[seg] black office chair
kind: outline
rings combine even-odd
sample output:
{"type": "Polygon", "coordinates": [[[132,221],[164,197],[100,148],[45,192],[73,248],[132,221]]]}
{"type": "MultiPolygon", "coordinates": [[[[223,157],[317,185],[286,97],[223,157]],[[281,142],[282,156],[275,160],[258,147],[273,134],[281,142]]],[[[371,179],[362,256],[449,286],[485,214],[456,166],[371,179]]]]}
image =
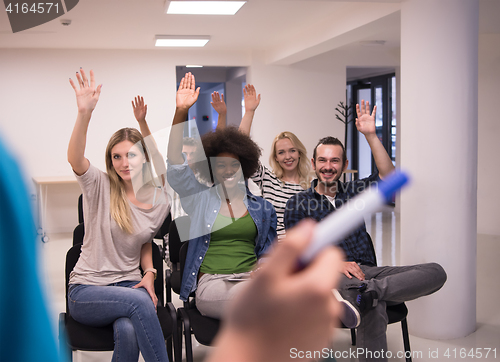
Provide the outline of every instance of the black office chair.
{"type": "Polygon", "coordinates": [[[82,222],[76,226],[73,232],[73,245],[75,245],[83,243],[83,240],[85,232],[84,227],[84,223],[82,222]]]}
{"type": "MultiPolygon", "coordinates": [[[[194,293],[193,293],[183,307],[179,308],[177,312],[178,320],[178,327],[179,345],[182,344],[182,336],[184,333],[185,341],[186,362],[193,362],[193,356],[191,338],[193,334],[199,343],[208,346],[212,344],[213,340],[219,329],[220,321],[217,319],[202,316],[196,307],[194,293]]],[[[172,269],[166,273],[166,279],[167,301],[171,300],[171,293],[180,294],[180,290],[182,278],[182,274],[184,267],[189,243],[188,239],[189,235],[190,220],[189,216],[182,216],[173,220],[170,226],[169,235],[169,254],[172,265],[172,269]]]]}
{"type": "Polygon", "coordinates": [[[171,302],[172,291],[177,294],[180,294],[181,279],[180,260],[179,258],[181,245],[188,239],[190,223],[190,219],[189,216],[182,216],[173,220],[170,224],[168,234],[169,260],[171,265],[171,269],[166,271],[166,294],[167,302],[171,302]]]}
{"type": "MultiPolygon", "coordinates": [[[[386,305],[386,311],[388,318],[388,324],[391,324],[401,322],[402,333],[403,337],[403,341],[406,359],[406,362],[412,362],[408,330],[407,319],[408,310],[405,303],[397,303],[399,304],[386,305]]],[[[352,345],[356,345],[356,332],[355,328],[351,328],[351,339],[352,345]]],[[[375,259],[375,263],[377,264],[376,255],[372,240],[369,234],[370,242],[372,253],[375,259]]],[[[341,328],[347,328],[344,324],[341,328]]]]}
{"type": "MultiPolygon", "coordinates": [[[[208,317],[202,315],[196,307],[194,292],[189,297],[188,301],[184,302],[184,306],[177,309],[178,321],[178,335],[181,340],[182,333],[184,334],[185,342],[186,362],[193,362],[193,357],[191,337],[193,335],[200,344],[208,346],[212,345],[212,343],[220,328],[220,320],[208,317]]],[[[185,263],[189,242],[189,241],[185,241],[180,248],[180,275],[181,281],[185,263]]]]}
{"type": "MultiPolygon", "coordinates": [[[[113,328],[112,324],[104,327],[93,327],[82,324],[74,320],[71,316],[68,309],[67,299],[69,276],[79,258],[82,244],[78,243],[71,247],[66,256],[66,312],[60,313],[59,318],[59,337],[61,352],[70,348],[69,361],[73,360],[71,351],[79,350],[92,351],[112,351],[114,348],[114,343],[113,328]]],[[[170,361],[181,362],[181,352],[178,341],[180,340],[177,335],[177,320],[175,308],[170,302],[164,305],[163,288],[163,261],[158,246],[152,242],[153,258],[153,264],[158,273],[155,282],[155,290],[158,300],[157,313],[167,345],[167,351],[170,361]],[[172,358],[172,346],[174,350],[175,360],[172,358]]]]}
{"type": "Polygon", "coordinates": [[[83,223],[84,222],[83,209],[83,194],[80,194],[79,198],[78,199],[78,220],[79,224],[83,223]]]}
{"type": "Polygon", "coordinates": [[[169,213],[164,221],[162,225],[154,237],[154,239],[162,240],[161,241],[161,255],[162,259],[165,259],[166,243],[165,237],[169,232],[170,225],[172,220],[171,218],[171,214],[169,213]]]}

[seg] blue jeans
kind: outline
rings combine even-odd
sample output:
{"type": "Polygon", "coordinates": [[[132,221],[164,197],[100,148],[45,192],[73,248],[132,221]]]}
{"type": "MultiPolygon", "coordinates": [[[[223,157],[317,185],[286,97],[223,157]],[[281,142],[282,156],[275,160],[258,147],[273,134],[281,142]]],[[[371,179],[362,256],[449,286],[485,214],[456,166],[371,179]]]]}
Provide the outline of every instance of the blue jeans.
{"type": "Polygon", "coordinates": [[[68,305],[71,316],[80,323],[97,327],[113,324],[115,346],[112,361],[138,361],[140,350],[145,361],[168,362],[165,341],[152,299],[144,288],[133,289],[131,288],[139,282],[135,281],[126,281],[104,286],[82,285],[70,285],[68,296],[68,305]]]}

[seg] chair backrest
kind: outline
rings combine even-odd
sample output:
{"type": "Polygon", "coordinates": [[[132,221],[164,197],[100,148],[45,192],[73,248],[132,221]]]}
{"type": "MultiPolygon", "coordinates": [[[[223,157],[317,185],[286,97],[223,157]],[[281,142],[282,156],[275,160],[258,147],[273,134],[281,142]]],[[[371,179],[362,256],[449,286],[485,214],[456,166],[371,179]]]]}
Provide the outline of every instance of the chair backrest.
{"type": "Polygon", "coordinates": [[[172,223],[171,213],[169,213],[157,233],[154,237],[156,239],[158,239],[163,240],[164,236],[169,232],[171,221],[172,223]]]}
{"type": "Polygon", "coordinates": [[[83,209],[83,194],[80,194],[79,198],[78,199],[78,221],[80,224],[84,222],[83,209]]]}
{"type": "Polygon", "coordinates": [[[152,252],[153,266],[157,271],[157,277],[154,283],[155,291],[156,296],[157,294],[158,301],[158,305],[165,306],[164,299],[164,283],[163,260],[158,245],[152,240],[152,252]]]}
{"type": "Polygon", "coordinates": [[[187,255],[187,252],[189,244],[189,240],[188,240],[181,246],[179,254],[180,262],[180,279],[182,282],[183,270],[184,272],[185,263],[187,255]]]}
{"type": "Polygon", "coordinates": [[[180,216],[172,221],[170,225],[169,232],[169,257],[172,264],[176,264],[180,262],[179,255],[181,247],[189,237],[190,220],[190,216],[180,216]]]}
{"type": "Polygon", "coordinates": [[[79,223],[75,228],[73,232],[73,245],[82,244],[83,242],[85,232],[84,223],[79,223]]]}
{"type": "Polygon", "coordinates": [[[68,251],[66,255],[65,274],[65,285],[66,307],[66,313],[69,313],[67,298],[69,284],[70,274],[71,272],[74,268],[79,258],[81,252],[81,248],[82,244],[78,243],[79,244],[74,244],[68,251]]]}
{"type": "Polygon", "coordinates": [[[370,234],[367,233],[370,243],[371,250],[374,258],[375,264],[374,266],[377,266],[378,264],[376,254],[373,243],[372,239],[370,235],[370,234]]]}

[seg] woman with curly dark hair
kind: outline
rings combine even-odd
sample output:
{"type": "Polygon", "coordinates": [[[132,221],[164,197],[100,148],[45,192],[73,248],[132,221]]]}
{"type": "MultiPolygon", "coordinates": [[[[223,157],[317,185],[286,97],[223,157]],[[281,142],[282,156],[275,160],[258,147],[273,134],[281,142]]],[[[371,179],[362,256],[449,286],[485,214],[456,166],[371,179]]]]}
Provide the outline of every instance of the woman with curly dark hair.
{"type": "Polygon", "coordinates": [[[234,281],[247,278],[259,259],[266,251],[276,237],[276,212],[270,203],[248,192],[245,181],[257,170],[259,163],[260,149],[250,138],[234,128],[227,128],[210,133],[202,137],[202,143],[207,159],[205,167],[197,167],[200,176],[215,185],[209,187],[198,181],[182,153],[182,144],[183,122],[187,119],[188,110],[197,100],[200,91],[195,86],[195,79],[191,73],[187,73],[180,83],[176,98],[176,108],[168,146],[168,160],[167,179],[172,188],[180,195],[182,206],[191,218],[189,234],[189,243],[181,287],[180,298],[186,302],[191,292],[196,291],[196,304],[201,314],[215,318],[221,318],[227,302],[234,297],[245,283],[234,281]]]}
{"type": "MultiPolygon", "coordinates": [[[[237,156],[241,165],[244,179],[248,179],[259,168],[259,158],[261,154],[261,150],[255,142],[241,132],[235,127],[226,127],[228,128],[218,129],[214,132],[205,134],[201,139],[204,151],[209,165],[211,166],[211,160],[215,157],[222,153],[230,153],[237,156]]],[[[200,176],[208,182],[218,183],[218,179],[213,179],[214,175],[210,173],[211,168],[205,168],[200,169],[200,176]]]]}
{"type": "MultiPolygon", "coordinates": [[[[250,177],[260,190],[262,197],[269,201],[275,208],[277,215],[277,232],[279,241],[285,236],[284,216],[286,204],[290,197],[309,188],[311,179],[310,173],[311,163],[307,156],[306,148],[296,135],[291,132],[286,131],[278,134],[274,139],[271,146],[271,152],[269,159],[270,169],[261,163],[254,174],[250,177]]],[[[255,112],[260,103],[261,97],[256,91],[254,85],[248,84],[243,88],[245,112],[239,127],[239,131],[249,136],[255,112]]],[[[223,97],[217,92],[213,92],[211,104],[219,115],[217,129],[225,128],[227,108],[223,97]]]]}

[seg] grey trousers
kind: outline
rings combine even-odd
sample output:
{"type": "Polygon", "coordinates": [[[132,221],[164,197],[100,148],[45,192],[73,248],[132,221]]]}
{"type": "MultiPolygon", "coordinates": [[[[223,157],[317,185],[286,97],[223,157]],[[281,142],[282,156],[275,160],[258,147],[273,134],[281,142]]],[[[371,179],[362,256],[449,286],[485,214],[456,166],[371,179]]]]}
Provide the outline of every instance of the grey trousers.
{"type": "Polygon", "coordinates": [[[202,315],[214,318],[221,319],[228,303],[247,283],[247,281],[229,281],[228,279],[241,276],[246,277],[250,277],[250,272],[245,273],[229,274],[206,274],[202,275],[198,282],[196,293],[196,306],[202,315]]]}
{"type": "Polygon", "coordinates": [[[371,361],[388,361],[383,354],[374,352],[387,351],[387,345],[386,334],[388,319],[386,312],[386,305],[399,303],[412,300],[435,292],[443,286],[447,278],[446,273],[440,265],[435,263],[428,263],[409,266],[381,267],[360,266],[365,275],[365,281],[361,281],[354,277],[350,279],[345,276],[341,278],[339,289],[343,289],[350,285],[367,283],[367,291],[373,290],[377,292],[379,297],[378,305],[362,315],[360,324],[357,330],[357,347],[369,352],[357,356],[360,362],[371,361]]]}

